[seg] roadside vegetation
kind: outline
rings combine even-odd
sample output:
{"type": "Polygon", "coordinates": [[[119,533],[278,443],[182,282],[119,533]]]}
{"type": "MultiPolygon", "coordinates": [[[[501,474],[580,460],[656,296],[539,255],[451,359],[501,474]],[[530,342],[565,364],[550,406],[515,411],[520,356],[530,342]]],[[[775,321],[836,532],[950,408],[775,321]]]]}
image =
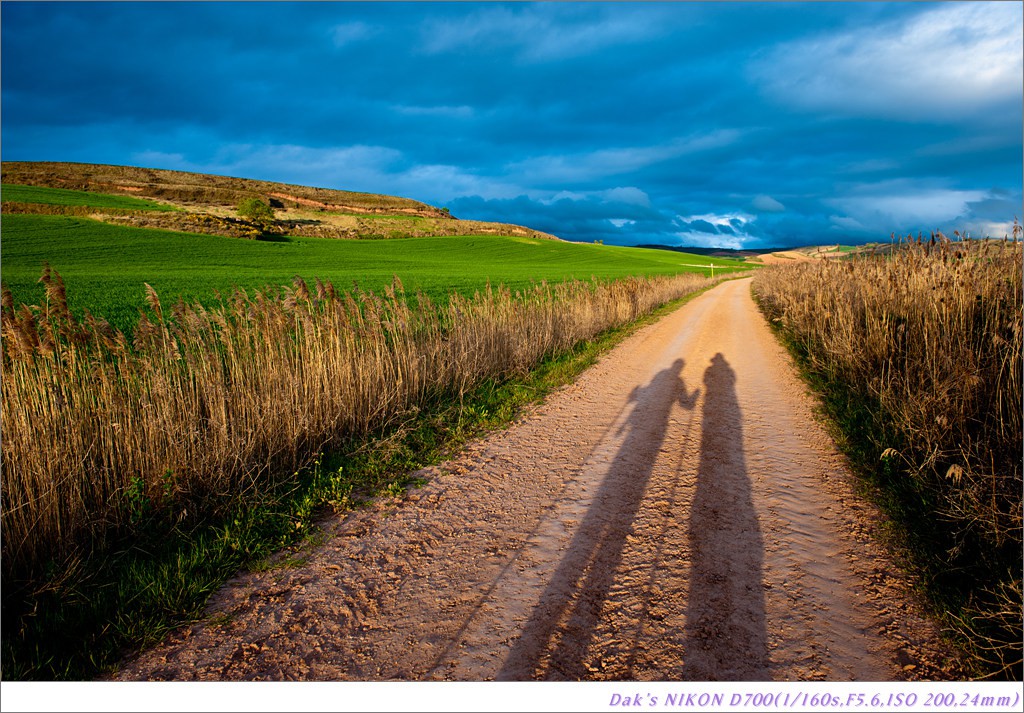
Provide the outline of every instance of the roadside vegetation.
{"type": "Polygon", "coordinates": [[[533,285],[530,289],[487,288],[468,298],[454,293],[442,306],[424,294],[406,295],[399,279],[381,292],[343,292],[320,280],[253,292],[236,291],[211,306],[195,303],[162,304],[156,292],[147,287],[148,306],[131,336],[90,315],[79,321],[69,309],[65,285],[49,268],[41,276],[46,298],[35,306],[18,305],[5,289],[3,305],[3,517],[4,677],[82,677],[110,665],[121,650],[152,639],[170,624],[196,613],[214,586],[239,566],[303,535],[316,508],[330,502],[344,508],[360,488],[401,487],[400,473],[380,464],[400,433],[420,433],[424,443],[397,449],[419,459],[441,435],[422,435],[417,417],[460,423],[490,411],[479,389],[529,377],[530,369],[711,283],[699,275],[533,285]],[[338,454],[364,462],[362,466],[336,465],[338,454]]]}
{"type": "Polygon", "coordinates": [[[1022,260],[1020,227],[1015,222],[1012,241],[949,239],[940,233],[915,240],[910,236],[893,247],[890,256],[859,256],[853,259],[810,261],[766,269],[755,276],[754,290],[765,313],[781,332],[818,390],[840,433],[840,440],[856,466],[864,473],[894,524],[894,540],[902,545],[925,590],[952,633],[977,664],[980,677],[1021,679],[1022,545],[1022,260]]]}

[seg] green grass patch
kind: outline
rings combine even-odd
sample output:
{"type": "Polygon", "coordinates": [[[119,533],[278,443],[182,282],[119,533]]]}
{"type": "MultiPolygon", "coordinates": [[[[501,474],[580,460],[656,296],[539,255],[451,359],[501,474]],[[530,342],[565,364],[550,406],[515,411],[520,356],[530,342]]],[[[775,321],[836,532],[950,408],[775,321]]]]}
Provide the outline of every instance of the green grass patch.
{"type": "Polygon", "coordinates": [[[174,207],[149,200],[127,196],[48,187],[11,184],[3,184],[0,188],[0,195],[3,201],[61,206],[86,207],[104,209],[174,211],[174,207]]]}
{"type": "Polygon", "coordinates": [[[356,283],[363,289],[380,291],[398,274],[408,292],[422,291],[439,301],[454,291],[469,295],[490,283],[520,290],[542,280],[552,282],[676,274],[684,272],[709,273],[708,264],[737,271],[748,269],[734,262],[659,250],[582,244],[532,238],[489,236],[431,237],[376,241],[287,238],[267,242],[115,225],[78,217],[18,214],[3,216],[3,283],[11,289],[16,303],[37,304],[45,297],[38,278],[46,261],[66,280],[71,310],[79,315],[86,309],[126,331],[132,329],[145,302],[144,282],[153,285],[165,306],[181,299],[212,304],[214,290],[227,294],[236,286],[250,291],[269,285],[289,285],[295,275],[332,281],[342,291],[356,283]]]}
{"type": "MultiPolygon", "coordinates": [[[[175,627],[200,618],[209,596],[240,569],[262,570],[302,566],[307,552],[327,538],[317,523],[331,508],[341,511],[359,506],[373,496],[397,497],[420,484],[413,473],[421,467],[442,461],[470,440],[511,422],[523,409],[572,379],[639,327],[658,319],[700,293],[670,303],[636,322],[604,333],[540,364],[525,377],[484,383],[461,399],[438,400],[409,415],[402,422],[322,458],[313,467],[226,508],[226,515],[214,522],[188,523],[180,518],[147,520],[140,532],[97,555],[64,567],[45,592],[26,592],[4,587],[3,679],[10,680],[82,680],[112,672],[124,656],[157,642],[175,627]]],[[[230,623],[231,612],[210,619],[213,626],[230,623]]],[[[138,502],[140,519],[158,510],[138,502]]]]}

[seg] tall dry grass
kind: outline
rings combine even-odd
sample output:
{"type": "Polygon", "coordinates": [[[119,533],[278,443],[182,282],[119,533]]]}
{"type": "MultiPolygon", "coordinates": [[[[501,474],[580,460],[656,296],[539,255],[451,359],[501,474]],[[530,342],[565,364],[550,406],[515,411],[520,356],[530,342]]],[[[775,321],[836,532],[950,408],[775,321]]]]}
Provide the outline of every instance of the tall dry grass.
{"type": "Polygon", "coordinates": [[[662,304],[711,283],[696,275],[597,283],[541,284],[521,293],[489,288],[469,298],[453,295],[442,307],[422,295],[407,298],[398,279],[382,294],[367,292],[342,293],[318,280],[312,289],[298,277],[291,287],[248,294],[238,291],[213,308],[180,303],[168,309],[147,284],[149,308],[131,339],[90,315],[79,321],[70,314],[60,275],[45,269],[46,302],[17,308],[5,290],[2,317],[3,566],[5,575],[23,580],[42,576],[43,567],[103,544],[104,537],[130,526],[139,502],[155,504],[173,517],[193,517],[301,467],[326,448],[383,426],[430,398],[457,398],[483,379],[524,372],[542,358],[636,318],[662,304]]]}
{"type": "Polygon", "coordinates": [[[776,320],[807,356],[813,370],[847,389],[891,424],[902,445],[896,450],[877,433],[876,452],[893,461],[937,507],[935,514],[949,535],[945,561],[956,566],[1010,567],[1012,571],[994,571],[986,586],[993,591],[977,592],[977,607],[961,618],[960,628],[977,642],[980,656],[1003,673],[1020,668],[1022,436],[1022,262],[1019,226],[1015,224],[1013,240],[951,240],[938,232],[928,240],[906,238],[888,255],[841,261],[813,261],[764,270],[755,277],[754,288],[767,315],[776,320]],[[1003,628],[1007,641],[986,641],[981,631],[1003,628]]]}

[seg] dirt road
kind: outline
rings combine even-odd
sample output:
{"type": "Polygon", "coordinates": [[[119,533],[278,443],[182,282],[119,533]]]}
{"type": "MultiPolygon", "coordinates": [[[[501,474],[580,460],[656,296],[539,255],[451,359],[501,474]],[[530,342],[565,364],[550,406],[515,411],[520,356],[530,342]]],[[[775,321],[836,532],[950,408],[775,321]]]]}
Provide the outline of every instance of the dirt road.
{"type": "Polygon", "coordinates": [[[118,678],[165,680],[530,680],[842,680],[941,679],[953,676],[934,626],[921,616],[898,569],[871,537],[878,515],[854,494],[841,458],[813,415],[813,403],[751,300],[749,279],[725,283],[629,338],[574,384],[561,389],[507,430],[478,443],[450,462],[423,472],[430,482],[401,500],[389,500],[324,525],[331,537],[301,566],[239,576],[211,600],[208,620],[177,632],[164,644],[125,664],[118,678]]]}

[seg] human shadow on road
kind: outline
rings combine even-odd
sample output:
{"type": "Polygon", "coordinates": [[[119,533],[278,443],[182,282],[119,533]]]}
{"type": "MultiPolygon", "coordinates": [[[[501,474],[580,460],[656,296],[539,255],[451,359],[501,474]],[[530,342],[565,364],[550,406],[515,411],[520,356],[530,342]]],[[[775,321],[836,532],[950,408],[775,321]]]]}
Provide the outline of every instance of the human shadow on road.
{"type": "Polygon", "coordinates": [[[689,394],[681,377],[684,361],[678,358],[671,366],[655,375],[647,386],[635,388],[630,397],[634,408],[619,433],[626,431],[626,435],[591,505],[539,601],[496,677],[500,680],[525,680],[539,677],[566,680],[578,680],[586,677],[583,655],[593,635],[622,557],[626,539],[643,497],[666,432],[673,404],[693,410],[699,391],[689,394]]]}
{"type": "Polygon", "coordinates": [[[696,487],[689,524],[689,540],[692,560],[686,615],[684,678],[690,680],[769,680],[769,675],[763,579],[763,541],[751,493],[751,484],[744,457],[742,417],[735,390],[736,374],[721,353],[714,355],[704,377],[704,395],[701,448],[696,487]]]}

